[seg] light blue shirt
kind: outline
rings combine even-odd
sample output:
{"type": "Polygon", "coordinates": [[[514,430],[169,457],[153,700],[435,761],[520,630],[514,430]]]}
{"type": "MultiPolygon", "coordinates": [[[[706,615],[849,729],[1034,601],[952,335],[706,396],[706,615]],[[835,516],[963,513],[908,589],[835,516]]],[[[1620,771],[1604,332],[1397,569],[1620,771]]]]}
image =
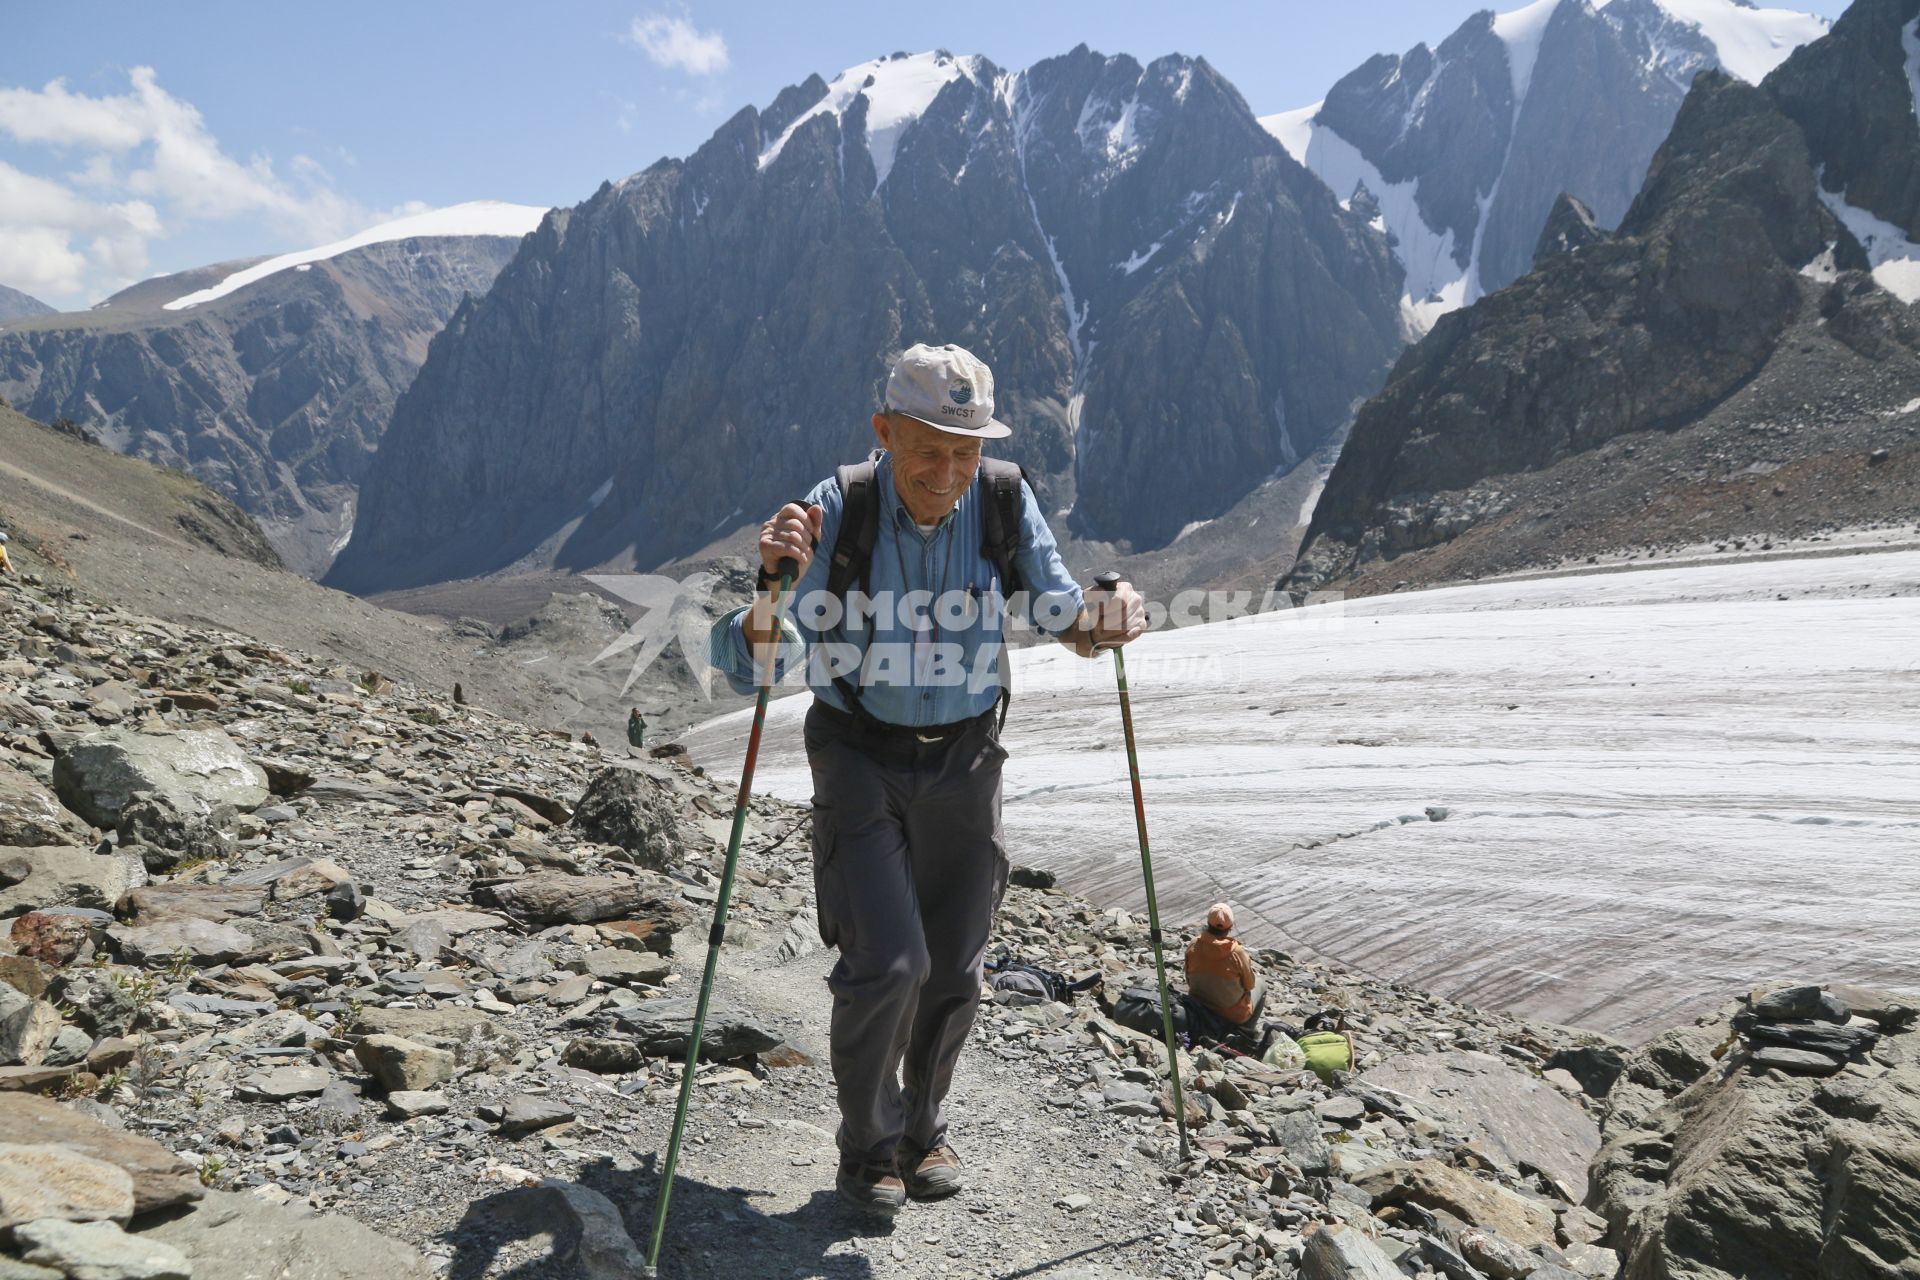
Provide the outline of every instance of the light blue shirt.
{"type": "MultiPolygon", "coordinates": [[[[807,681],[815,696],[843,712],[853,710],[831,680],[835,670],[859,688],[861,707],[881,721],[918,728],[972,718],[992,708],[1000,697],[1005,615],[1023,600],[1008,602],[992,562],[982,554],[982,508],[986,499],[978,476],[953,510],[929,533],[922,533],[901,503],[891,480],[891,457],[883,455],[874,472],[880,524],[870,564],[868,600],[843,611],[827,595],[828,568],[843,514],[838,480],[830,476],[815,486],[804,501],[824,509],[820,542],[810,566],[782,604],[782,637],[773,675],[778,681],[795,662],[806,660],[807,681]]],[[[1065,569],[1035,494],[1023,481],[1019,539],[1014,561],[1026,596],[1019,616],[1052,636],[1070,631],[1082,608],[1082,591],[1065,569]]],[[[744,606],[717,621],[710,632],[709,659],[737,693],[753,693],[761,676],[743,630],[744,606]]]]}

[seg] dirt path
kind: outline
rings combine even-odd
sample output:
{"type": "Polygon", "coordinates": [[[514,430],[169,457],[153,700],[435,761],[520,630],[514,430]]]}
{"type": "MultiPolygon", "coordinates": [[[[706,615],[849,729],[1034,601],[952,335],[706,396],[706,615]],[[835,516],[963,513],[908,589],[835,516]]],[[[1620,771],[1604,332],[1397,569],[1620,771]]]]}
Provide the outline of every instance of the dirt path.
{"type": "Polygon", "coordinates": [[[182,540],[129,518],[61,485],[0,459],[0,471],[24,481],[98,515],[165,543],[187,550],[195,550],[182,540]]]}
{"type": "MultiPolygon", "coordinates": [[[[1058,1276],[1091,1265],[1155,1275],[1164,1267],[1159,1237],[1170,1234],[1158,1163],[1134,1148],[1137,1136],[1107,1117],[1073,1119],[1046,1101],[1071,1097],[1042,1053],[1008,1049],[993,1016],[985,1009],[959,1065],[950,1107],[954,1143],[969,1166],[969,1188],[948,1201],[910,1204],[892,1223],[867,1218],[840,1204],[833,1191],[837,1115],[827,1063],[825,978],[835,953],[816,950],[780,965],[770,946],[743,960],[727,956],[717,993],[779,1023],[814,1064],[777,1073],[778,1085],[694,1109],[678,1173],[661,1272],[681,1280],[740,1280],[741,1276],[854,1278],[1058,1276]],[[1092,1198],[1091,1205],[1072,1213],[1055,1202],[1075,1192],[1092,1198]]],[[[629,1231],[644,1248],[651,1232],[651,1154],[644,1170],[582,1176],[627,1210],[629,1231]]],[[[672,1109],[646,1108],[633,1149],[664,1152],[672,1109]]]]}

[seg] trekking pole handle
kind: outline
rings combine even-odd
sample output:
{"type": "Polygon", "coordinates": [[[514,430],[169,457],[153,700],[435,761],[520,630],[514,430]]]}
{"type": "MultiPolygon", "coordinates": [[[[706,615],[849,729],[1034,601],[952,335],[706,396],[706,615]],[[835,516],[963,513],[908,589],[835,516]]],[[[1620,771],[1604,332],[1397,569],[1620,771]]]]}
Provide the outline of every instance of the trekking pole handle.
{"type": "Polygon", "coordinates": [[[1095,579],[1095,586],[1101,590],[1111,592],[1117,589],[1119,585],[1126,581],[1125,577],[1117,571],[1110,570],[1098,574],[1095,579]]]}

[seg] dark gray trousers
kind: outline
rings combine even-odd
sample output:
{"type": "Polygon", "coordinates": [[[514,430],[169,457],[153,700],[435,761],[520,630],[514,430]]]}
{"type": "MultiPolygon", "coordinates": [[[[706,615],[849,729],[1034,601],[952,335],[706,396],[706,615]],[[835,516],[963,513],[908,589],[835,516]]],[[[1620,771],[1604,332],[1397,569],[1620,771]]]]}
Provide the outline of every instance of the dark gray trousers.
{"type": "Polygon", "coordinates": [[[832,994],[831,1059],[842,1120],[838,1140],[843,1153],[888,1160],[902,1139],[928,1149],[945,1138],[944,1101],[980,999],[983,963],[993,917],[1006,887],[1009,867],[1001,837],[1001,770],[1007,754],[993,735],[993,716],[980,717],[937,744],[878,734],[833,719],[817,705],[807,716],[805,738],[813,779],[814,874],[821,939],[841,952],[827,982],[832,994]]]}

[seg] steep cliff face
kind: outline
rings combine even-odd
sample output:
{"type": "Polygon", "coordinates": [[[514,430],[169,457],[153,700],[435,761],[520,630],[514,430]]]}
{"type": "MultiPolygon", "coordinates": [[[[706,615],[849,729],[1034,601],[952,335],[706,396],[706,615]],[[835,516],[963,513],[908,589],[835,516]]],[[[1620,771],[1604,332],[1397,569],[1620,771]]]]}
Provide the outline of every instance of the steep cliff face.
{"type": "Polygon", "coordinates": [[[1601,226],[1612,227],[1623,217],[1695,74],[1716,67],[1755,83],[1795,46],[1822,34],[1822,20],[1779,10],[1757,10],[1724,0],[1677,4],[1669,0],[1537,0],[1511,13],[1476,13],[1434,50],[1421,43],[1401,56],[1377,55],[1336,84],[1322,103],[1262,121],[1344,201],[1362,186],[1396,242],[1394,250],[1407,269],[1406,311],[1413,332],[1424,333],[1440,315],[1503,287],[1530,269],[1544,223],[1562,191],[1580,198],[1601,226]]]}
{"type": "Polygon", "coordinates": [[[190,472],[255,516],[289,566],[313,576],[323,571],[352,521],[355,489],[401,393],[424,358],[429,340],[464,297],[484,292],[515,247],[511,237],[462,235],[381,241],[281,270],[194,305],[179,304],[257,264],[235,263],[142,283],[89,312],[35,317],[0,330],[0,394],[21,411],[39,419],[71,418],[118,451],[190,472]]]}
{"type": "MultiPolygon", "coordinates": [[[[1313,519],[1292,585],[1304,589],[1366,571],[1368,565],[1494,526],[1523,553],[1544,561],[1563,548],[1550,531],[1565,495],[1538,509],[1515,503],[1513,476],[1554,468],[1634,431],[1675,432],[1746,403],[1745,432],[1717,442],[1707,462],[1720,474],[1783,465],[1760,457],[1780,434],[1803,436],[1797,457],[1819,450],[1818,430],[1832,425],[1835,440],[1855,440],[1843,427],[1900,418],[1902,391],[1920,376],[1920,329],[1901,300],[1874,286],[1867,254],[1818,182],[1827,160],[1797,120],[1818,118],[1832,137],[1885,136],[1871,113],[1887,109],[1886,96],[1854,92],[1871,44],[1854,36],[1861,23],[1912,18],[1920,0],[1861,0],[1822,42],[1804,49],[1757,89],[1716,72],[1700,75],[1615,237],[1547,258],[1512,286],[1444,319],[1400,359],[1384,391],[1362,409],[1313,519]],[[1768,391],[1790,365],[1800,372],[1789,402],[1768,391]],[[1833,92],[1817,101],[1799,87],[1817,75],[1833,92]],[[1832,414],[1811,412],[1831,389],[1843,403],[1832,414]]],[[[1865,513],[1895,505],[1898,494],[1864,483],[1865,513]]],[[[1911,441],[1877,459],[1904,473],[1911,441]]],[[[1690,518],[1709,520],[1716,498],[1702,494],[1690,518]]],[[[1641,487],[1652,495],[1672,478],[1648,471],[1641,487]]],[[[1863,514],[1860,502],[1835,502],[1835,517],[1863,514]]],[[[1746,495],[1724,488],[1717,501],[1741,503],[1746,495]]],[[[1613,465],[1632,473],[1631,449],[1613,465]]],[[[1909,161],[1888,155],[1896,173],[1909,161]]],[[[1911,91],[1899,110],[1913,115],[1911,91]]]]}
{"type": "Polygon", "coordinates": [[[1024,464],[1049,508],[1092,535],[1151,547],[1227,508],[1267,476],[1324,443],[1379,381],[1398,343],[1398,273],[1382,238],[1283,153],[1205,61],[1171,56],[1148,66],[1081,48],[1018,73],[943,53],[888,58],[786,89],[765,111],[741,110],[690,158],[662,162],[547,220],[488,293],[455,314],[396,413],[365,486],[353,538],[327,581],[364,592],[492,571],[510,565],[654,565],[761,515],[866,448],[891,356],[917,340],[970,346],[995,367],[1001,416],[1016,429],[1004,452],[1024,464]]]}

